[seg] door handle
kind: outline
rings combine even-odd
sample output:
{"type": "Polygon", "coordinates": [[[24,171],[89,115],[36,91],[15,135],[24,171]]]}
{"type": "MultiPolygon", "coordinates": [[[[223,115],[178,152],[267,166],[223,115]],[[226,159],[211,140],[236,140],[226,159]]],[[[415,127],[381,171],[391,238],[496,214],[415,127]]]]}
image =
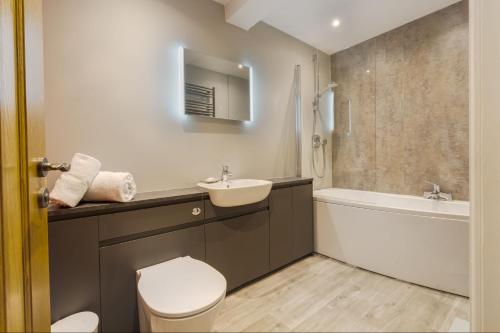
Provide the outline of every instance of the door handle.
{"type": "Polygon", "coordinates": [[[45,177],[47,176],[49,171],[58,171],[65,172],[70,171],[71,167],[72,166],[68,163],[49,163],[48,159],[45,157],[39,162],[37,168],[39,178],[40,177],[45,177]]]}

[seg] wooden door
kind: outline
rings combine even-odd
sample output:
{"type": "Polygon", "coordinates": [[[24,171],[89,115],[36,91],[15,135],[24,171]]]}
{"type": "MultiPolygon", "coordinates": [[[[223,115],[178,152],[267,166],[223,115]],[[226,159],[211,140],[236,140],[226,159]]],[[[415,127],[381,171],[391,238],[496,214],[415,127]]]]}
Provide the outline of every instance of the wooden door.
{"type": "Polygon", "coordinates": [[[0,194],[0,266],[1,270],[0,275],[0,330],[12,332],[21,331],[28,331],[46,332],[50,331],[50,310],[48,254],[47,211],[38,206],[38,194],[46,185],[45,180],[37,175],[37,165],[40,158],[44,156],[43,79],[43,55],[42,0],[0,0],[0,194]]]}

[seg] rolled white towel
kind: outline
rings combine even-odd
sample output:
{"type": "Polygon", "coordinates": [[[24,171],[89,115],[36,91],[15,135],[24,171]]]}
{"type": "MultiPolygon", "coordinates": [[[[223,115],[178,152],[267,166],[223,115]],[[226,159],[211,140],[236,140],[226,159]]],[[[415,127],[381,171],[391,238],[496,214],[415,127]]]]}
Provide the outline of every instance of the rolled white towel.
{"type": "Polygon", "coordinates": [[[99,172],[101,168],[101,162],[93,157],[80,153],[76,153],[73,157],[71,163],[71,168],[69,173],[79,178],[83,181],[87,183],[89,187],[92,182],[99,172]]]}
{"type": "Polygon", "coordinates": [[[102,171],[97,175],[83,199],[85,201],[99,202],[103,201],[108,202],[129,202],[134,198],[137,192],[136,184],[133,177],[130,173],[122,172],[110,172],[102,171]]]}
{"type": "Polygon", "coordinates": [[[50,194],[51,200],[56,204],[60,206],[71,207],[76,207],[88,189],[88,184],[77,177],[69,173],[63,173],[57,180],[55,184],[54,188],[50,194]]]}

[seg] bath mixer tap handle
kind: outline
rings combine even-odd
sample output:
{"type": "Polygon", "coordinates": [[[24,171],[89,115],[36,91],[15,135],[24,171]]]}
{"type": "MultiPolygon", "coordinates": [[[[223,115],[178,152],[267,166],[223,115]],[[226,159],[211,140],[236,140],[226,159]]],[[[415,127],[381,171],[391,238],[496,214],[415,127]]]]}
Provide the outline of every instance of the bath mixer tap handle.
{"type": "Polygon", "coordinates": [[[426,183],[433,186],[433,193],[439,193],[441,192],[440,187],[440,185],[426,180],[425,183],[426,183]]]}

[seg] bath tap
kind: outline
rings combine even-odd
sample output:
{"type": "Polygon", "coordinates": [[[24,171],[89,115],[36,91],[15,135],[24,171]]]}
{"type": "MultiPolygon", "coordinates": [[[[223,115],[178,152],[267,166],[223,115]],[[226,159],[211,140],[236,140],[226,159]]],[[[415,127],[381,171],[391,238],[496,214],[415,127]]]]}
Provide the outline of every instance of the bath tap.
{"type": "Polygon", "coordinates": [[[452,194],[450,193],[445,193],[441,192],[441,190],[440,185],[428,181],[424,181],[428,184],[432,185],[433,187],[433,191],[431,192],[424,192],[424,198],[427,199],[435,200],[452,201],[452,194]]]}
{"type": "Polygon", "coordinates": [[[223,166],[222,171],[221,181],[223,182],[227,182],[229,177],[233,176],[232,175],[232,174],[229,170],[229,166],[223,166]]]}

